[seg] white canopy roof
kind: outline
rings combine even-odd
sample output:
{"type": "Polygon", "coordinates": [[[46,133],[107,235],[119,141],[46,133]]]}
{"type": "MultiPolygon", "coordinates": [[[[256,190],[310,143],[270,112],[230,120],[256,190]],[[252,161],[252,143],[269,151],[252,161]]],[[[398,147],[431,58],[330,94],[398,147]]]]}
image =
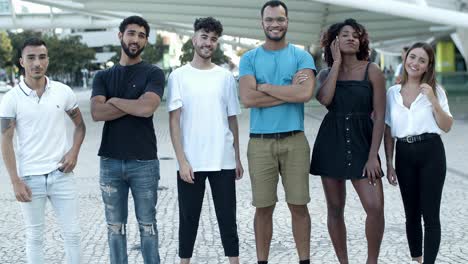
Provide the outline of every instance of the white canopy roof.
{"type": "MultiPolygon", "coordinates": [[[[400,47],[416,40],[424,40],[443,35],[447,36],[461,29],[468,30],[468,0],[303,0],[285,0],[289,11],[289,27],[287,37],[290,42],[307,46],[313,46],[318,45],[321,31],[333,23],[342,21],[347,18],[354,18],[368,29],[370,38],[374,48],[387,49],[392,46],[396,53],[400,47]]],[[[194,19],[199,17],[212,16],[220,20],[224,27],[224,34],[241,38],[264,39],[264,34],[260,24],[260,10],[265,1],[253,0],[137,0],[130,1],[126,0],[27,0],[31,2],[59,8],[73,14],[55,14],[49,17],[49,25],[45,22],[39,24],[36,16],[36,22],[28,23],[43,27],[61,27],[92,28],[117,26],[122,18],[132,14],[137,14],[142,16],[158,29],[191,35],[194,19]],[[75,14],[83,15],[82,20],[78,19],[75,14]]],[[[0,17],[0,27],[4,28],[19,27],[25,28],[26,20],[14,15],[10,18],[0,17]]]]}

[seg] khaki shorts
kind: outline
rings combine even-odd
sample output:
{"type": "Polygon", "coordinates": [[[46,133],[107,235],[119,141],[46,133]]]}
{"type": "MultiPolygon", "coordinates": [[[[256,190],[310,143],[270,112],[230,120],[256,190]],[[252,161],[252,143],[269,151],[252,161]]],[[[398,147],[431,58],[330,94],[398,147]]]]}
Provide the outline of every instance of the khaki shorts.
{"type": "Polygon", "coordinates": [[[259,208],[272,206],[278,201],[277,194],[277,187],[280,174],[284,189],[287,203],[295,205],[305,205],[310,201],[309,188],[310,146],[303,132],[281,139],[259,138],[250,138],[247,153],[252,190],[252,205],[259,208]]]}

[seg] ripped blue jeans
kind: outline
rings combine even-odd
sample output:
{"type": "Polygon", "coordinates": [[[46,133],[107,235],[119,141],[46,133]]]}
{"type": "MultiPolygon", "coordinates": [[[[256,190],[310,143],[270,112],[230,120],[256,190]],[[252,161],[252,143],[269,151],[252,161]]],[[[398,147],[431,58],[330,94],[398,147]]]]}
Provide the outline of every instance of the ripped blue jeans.
{"type": "Polygon", "coordinates": [[[108,227],[108,240],[110,255],[110,260],[112,264],[128,264],[126,228],[128,213],[128,194],[130,189],[133,197],[135,209],[135,213],[139,226],[141,245],[141,251],[145,264],[159,264],[160,260],[158,246],[158,234],[156,220],[157,191],[159,180],[159,160],[118,160],[105,157],[101,157],[100,164],[100,186],[102,197],[105,207],[106,220],[108,227]]]}

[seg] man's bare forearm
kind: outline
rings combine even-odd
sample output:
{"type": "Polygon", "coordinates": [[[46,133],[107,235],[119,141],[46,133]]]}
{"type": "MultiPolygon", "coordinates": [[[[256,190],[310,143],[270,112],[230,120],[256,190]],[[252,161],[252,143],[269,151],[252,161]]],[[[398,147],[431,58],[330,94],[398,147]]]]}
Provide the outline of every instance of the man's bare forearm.
{"type": "Polygon", "coordinates": [[[240,78],[239,83],[240,97],[241,101],[246,108],[255,107],[269,107],[279,105],[285,103],[285,102],[279,99],[257,90],[257,85],[255,77],[251,75],[247,75],[240,78]]]}
{"type": "Polygon", "coordinates": [[[117,119],[126,115],[128,114],[124,112],[113,105],[109,103],[103,103],[95,102],[97,103],[92,103],[91,108],[92,117],[94,121],[109,121],[117,119]]]}
{"type": "Polygon", "coordinates": [[[170,134],[172,143],[176,156],[178,163],[181,164],[188,161],[187,160],[181,142],[181,138],[180,117],[180,109],[179,109],[172,111],[168,114],[170,115],[169,122],[170,134]]]}
{"type": "Polygon", "coordinates": [[[132,99],[112,98],[108,101],[113,105],[122,111],[128,114],[141,117],[149,117],[153,115],[157,108],[160,104],[160,99],[158,95],[154,94],[150,95],[150,93],[146,93],[137,99],[132,99]]]}
{"type": "Polygon", "coordinates": [[[16,163],[16,159],[13,144],[13,140],[15,125],[15,119],[0,119],[1,125],[2,136],[1,141],[1,149],[4,162],[12,183],[20,181],[20,179],[18,175],[16,163]]]}
{"type": "MultiPolygon", "coordinates": [[[[285,86],[269,85],[265,85],[261,91],[277,99],[285,102],[296,103],[300,103],[309,101],[312,97],[313,93],[313,88],[307,87],[302,86],[304,85],[289,85],[285,86]]],[[[309,84],[312,85],[314,84],[309,84]]]]}
{"type": "Polygon", "coordinates": [[[258,107],[256,108],[265,107],[270,107],[278,105],[283,104],[286,102],[260,91],[252,90],[249,89],[248,94],[248,100],[244,100],[243,102],[244,106],[248,108],[253,107],[258,107]]]}
{"type": "Polygon", "coordinates": [[[229,116],[228,119],[229,128],[233,136],[234,141],[233,144],[235,152],[235,156],[236,160],[240,160],[239,140],[239,132],[238,125],[237,116],[229,116]]]}
{"type": "Polygon", "coordinates": [[[286,102],[295,103],[300,103],[309,101],[312,98],[315,85],[315,77],[313,71],[308,69],[296,73],[292,83],[289,85],[279,85],[265,84],[257,85],[259,91],[265,92],[267,94],[286,102]],[[297,82],[296,78],[297,74],[302,74],[308,77],[302,81],[297,82]]]}
{"type": "Polygon", "coordinates": [[[11,182],[13,183],[19,181],[20,179],[17,171],[15,154],[12,141],[8,142],[8,140],[2,139],[2,153],[5,166],[10,177],[11,182]]]}
{"type": "Polygon", "coordinates": [[[80,111],[78,107],[76,108],[71,110],[67,113],[73,122],[75,126],[73,140],[73,144],[71,150],[77,154],[79,153],[80,149],[85,137],[86,131],[86,127],[80,111]]]}

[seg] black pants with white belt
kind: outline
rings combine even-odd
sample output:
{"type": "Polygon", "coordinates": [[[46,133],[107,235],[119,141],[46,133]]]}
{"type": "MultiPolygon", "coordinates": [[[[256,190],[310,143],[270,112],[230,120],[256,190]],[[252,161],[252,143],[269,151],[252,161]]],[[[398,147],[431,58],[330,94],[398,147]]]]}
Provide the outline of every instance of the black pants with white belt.
{"type": "Polygon", "coordinates": [[[446,174],[446,159],[444,146],[439,135],[425,140],[412,143],[397,142],[396,147],[395,167],[397,176],[404,205],[406,220],[406,230],[411,256],[416,257],[422,256],[423,236],[421,221],[421,215],[424,221],[424,263],[430,264],[435,262],[438,253],[441,237],[440,214],[440,208],[442,192],[446,174]]]}

